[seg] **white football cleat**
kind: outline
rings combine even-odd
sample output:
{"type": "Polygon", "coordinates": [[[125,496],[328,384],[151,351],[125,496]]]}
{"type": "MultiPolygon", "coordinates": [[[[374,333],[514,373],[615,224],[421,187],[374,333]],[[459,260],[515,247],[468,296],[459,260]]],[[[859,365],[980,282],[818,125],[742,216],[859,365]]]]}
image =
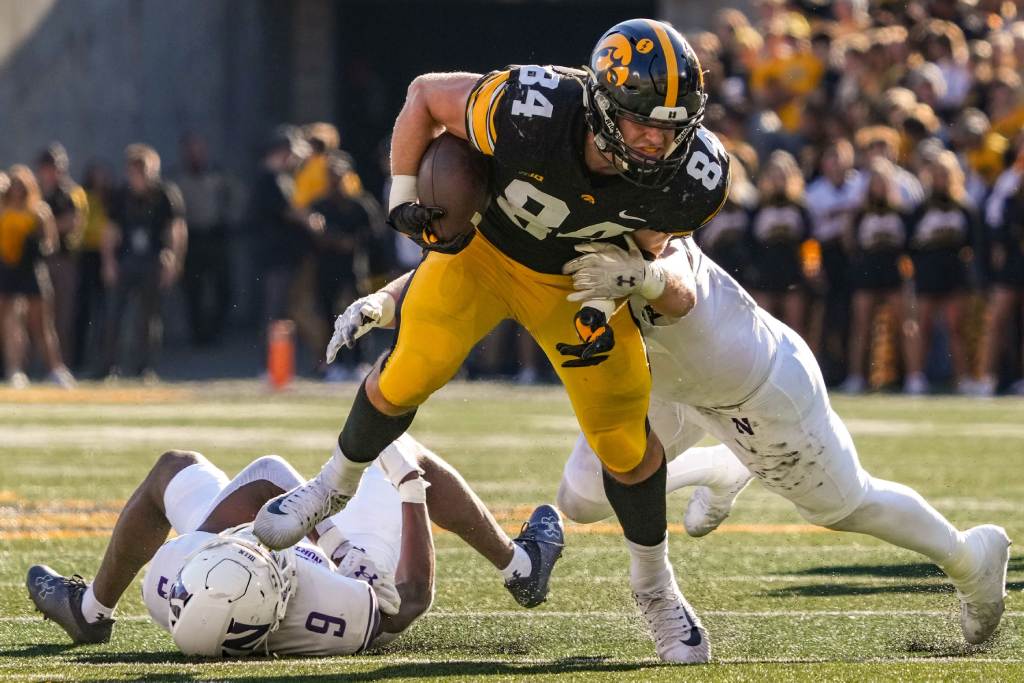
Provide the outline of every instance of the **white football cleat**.
{"type": "Polygon", "coordinates": [[[730,467],[731,480],[722,487],[699,486],[693,491],[684,516],[684,527],[690,537],[702,537],[715,530],[730,514],[735,500],[749,483],[753,476],[747,468],[737,460],[733,459],[734,463],[730,467]]]}
{"type": "Polygon", "coordinates": [[[995,525],[987,524],[972,528],[965,532],[966,542],[978,561],[979,567],[967,580],[955,582],[961,605],[961,627],[966,641],[971,644],[980,644],[989,638],[999,625],[1005,607],[1004,602],[1006,595],[1006,576],[1009,557],[1010,540],[1003,528],[995,525]]]}
{"type": "Polygon", "coordinates": [[[673,576],[669,585],[654,591],[640,593],[634,592],[633,596],[647,624],[655,645],[658,656],[665,662],[683,664],[701,664],[710,662],[710,645],[707,633],[690,605],[682,594],[673,576]]]}
{"type": "Polygon", "coordinates": [[[281,550],[293,546],[309,534],[318,523],[342,510],[351,498],[323,483],[319,475],[295,488],[270,500],[260,509],[253,523],[253,532],[262,543],[273,550],[281,550]]]}

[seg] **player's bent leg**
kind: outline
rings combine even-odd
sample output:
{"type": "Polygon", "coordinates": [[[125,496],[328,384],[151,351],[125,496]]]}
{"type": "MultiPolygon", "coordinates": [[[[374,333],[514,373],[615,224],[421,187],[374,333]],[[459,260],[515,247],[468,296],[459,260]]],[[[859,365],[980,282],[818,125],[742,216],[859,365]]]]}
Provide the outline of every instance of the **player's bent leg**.
{"type": "Polygon", "coordinates": [[[114,621],[111,617],[118,600],[142,567],[150,560],[167,537],[174,516],[182,526],[194,523],[188,509],[195,505],[202,512],[227,480],[226,476],[200,454],[186,451],[168,451],[161,455],[146,477],[132,495],[120,513],[95,580],[89,586],[77,575],[67,579],[45,565],[35,565],[28,570],[27,586],[30,597],[45,617],[58,623],[76,643],[108,642],[114,621]],[[185,478],[191,483],[182,485],[185,478]]]}
{"type": "Polygon", "coordinates": [[[360,387],[331,459],[313,480],[268,502],[256,517],[253,531],[262,542],[275,549],[291,546],[310,532],[319,522],[342,509],[354,493],[364,469],[380,452],[409,428],[415,415],[415,408],[452,378],[474,345],[502,319],[508,316],[508,309],[500,295],[493,265],[472,244],[456,256],[431,252],[412,275],[398,309],[395,347],[376,372],[360,387]]]}
{"type": "Polygon", "coordinates": [[[557,506],[567,517],[577,523],[588,524],[600,521],[612,516],[614,512],[605,494],[601,463],[588,444],[584,435],[580,434],[564,467],[556,499],[557,506]]]}
{"type": "Polygon", "coordinates": [[[542,505],[536,508],[516,539],[510,539],[485,505],[459,473],[440,457],[406,434],[395,445],[407,442],[424,477],[431,484],[427,491],[427,507],[432,521],[440,527],[456,534],[483,556],[501,573],[506,587],[519,604],[527,608],[539,605],[547,599],[550,577],[564,545],[564,533],[559,512],[549,505],[542,505]]]}
{"type": "Polygon", "coordinates": [[[827,526],[835,530],[868,534],[897,546],[916,551],[932,560],[950,577],[956,587],[961,604],[961,628],[968,643],[977,644],[986,641],[997,628],[1004,610],[1005,590],[1010,541],[1003,528],[985,524],[960,533],[914,490],[902,484],[871,478],[863,501],[851,514],[827,526]]]}

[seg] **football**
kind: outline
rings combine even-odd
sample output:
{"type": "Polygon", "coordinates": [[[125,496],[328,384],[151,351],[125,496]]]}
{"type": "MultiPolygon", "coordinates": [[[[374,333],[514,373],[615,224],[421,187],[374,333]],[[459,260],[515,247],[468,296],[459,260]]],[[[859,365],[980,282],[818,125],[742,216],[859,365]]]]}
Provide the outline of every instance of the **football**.
{"type": "Polygon", "coordinates": [[[431,229],[443,241],[448,241],[473,231],[487,205],[489,167],[487,157],[473,149],[467,141],[449,133],[445,133],[431,142],[420,163],[417,185],[419,199],[422,204],[441,207],[447,212],[445,216],[432,222],[431,229]]]}

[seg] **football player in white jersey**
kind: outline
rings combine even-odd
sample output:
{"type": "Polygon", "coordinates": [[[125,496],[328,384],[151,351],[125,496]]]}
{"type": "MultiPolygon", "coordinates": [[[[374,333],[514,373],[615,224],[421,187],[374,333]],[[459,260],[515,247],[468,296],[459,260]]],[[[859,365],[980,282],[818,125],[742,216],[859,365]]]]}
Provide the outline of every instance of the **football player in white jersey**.
{"type": "MultiPolygon", "coordinates": [[[[687,238],[671,242],[669,254],[649,263],[636,248],[625,250],[610,244],[592,244],[577,248],[587,253],[567,265],[581,297],[621,300],[626,297],[641,327],[649,356],[653,382],[649,421],[669,457],[667,490],[696,485],[684,522],[690,535],[701,536],[713,530],[727,516],[736,497],[753,475],[769,490],[791,500],[806,521],[836,530],[863,533],[925,555],[949,576],[961,601],[961,625],[965,639],[974,645],[991,637],[1003,613],[1010,540],[1001,526],[983,525],[960,532],[910,487],[872,477],[861,467],[851,435],[831,406],[818,364],[802,337],[758,307],[740,285],[687,238]],[[660,295],[660,289],[645,288],[645,283],[677,280],[673,289],[688,299],[677,307],[690,312],[672,320],[656,313],[639,293],[660,295]],[[706,433],[724,444],[708,448],[693,448],[706,433]]],[[[594,522],[613,514],[603,492],[600,463],[581,436],[566,465],[557,500],[563,514],[578,522],[594,522]]],[[[644,564],[634,558],[631,569],[633,582],[671,573],[666,544],[644,564]]],[[[666,618],[666,624],[652,627],[656,640],[670,632],[679,619],[666,618]]]]}
{"type": "Polygon", "coordinates": [[[121,511],[96,578],[88,585],[77,575],[68,579],[43,564],[29,568],[27,585],[30,597],[44,616],[57,622],[76,643],[106,642],[111,635],[113,607],[144,565],[149,564],[143,583],[143,598],[152,620],[170,633],[181,651],[190,655],[221,656],[267,652],[284,655],[347,655],[393,638],[429,609],[433,595],[434,559],[431,522],[458,534],[502,572],[511,593],[523,606],[533,606],[545,600],[550,573],[562,550],[563,530],[557,511],[547,504],[538,508],[513,542],[457,472],[407,434],[388,447],[375,466],[367,469],[348,508],[320,523],[312,537],[284,551],[270,552],[251,534],[251,521],[264,502],[305,480],[279,456],[265,456],[254,461],[232,480],[198,452],[172,451],[163,454],[121,511]],[[166,542],[171,527],[180,535],[166,542]]]}

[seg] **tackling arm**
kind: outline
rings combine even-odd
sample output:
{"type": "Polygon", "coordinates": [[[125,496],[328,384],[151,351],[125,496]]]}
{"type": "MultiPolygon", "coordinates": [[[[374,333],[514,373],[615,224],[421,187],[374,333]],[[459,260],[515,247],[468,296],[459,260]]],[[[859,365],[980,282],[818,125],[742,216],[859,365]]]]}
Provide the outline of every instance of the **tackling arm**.
{"type": "Polygon", "coordinates": [[[399,612],[394,615],[382,614],[381,630],[388,633],[400,633],[408,628],[416,619],[427,611],[432,603],[434,591],[434,549],[429,516],[427,512],[425,492],[426,484],[418,471],[414,470],[404,476],[399,483],[399,492],[402,498],[402,545],[396,573],[396,587],[401,600],[399,612]]]}

